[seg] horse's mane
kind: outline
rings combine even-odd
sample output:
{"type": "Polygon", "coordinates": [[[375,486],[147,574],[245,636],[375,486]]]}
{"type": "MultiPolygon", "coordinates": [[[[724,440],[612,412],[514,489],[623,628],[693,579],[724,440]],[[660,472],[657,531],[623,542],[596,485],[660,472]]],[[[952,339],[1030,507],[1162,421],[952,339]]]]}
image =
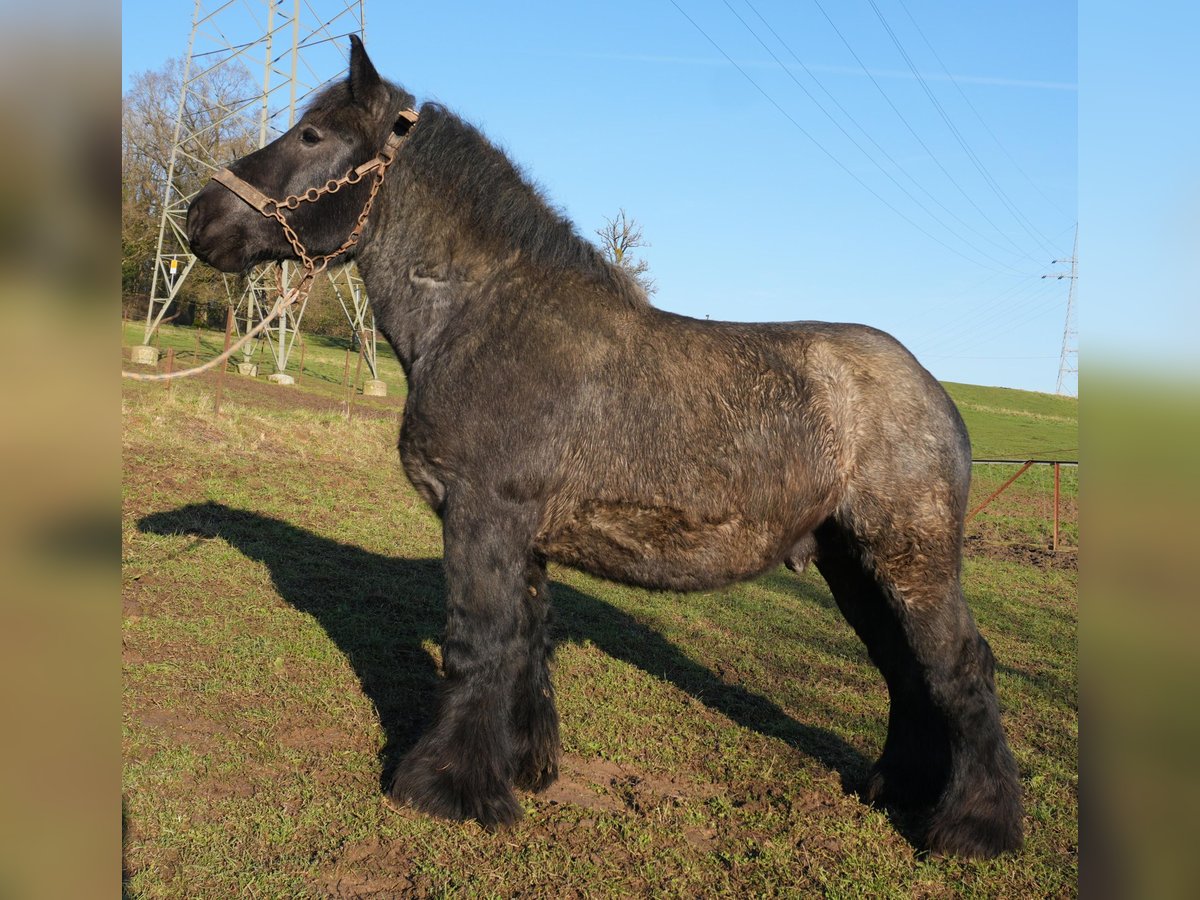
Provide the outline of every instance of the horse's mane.
{"type": "Polygon", "coordinates": [[[501,150],[492,144],[480,131],[439,104],[427,103],[420,108],[420,118],[404,150],[406,167],[415,181],[429,186],[432,192],[446,203],[466,229],[503,259],[518,251],[524,262],[550,271],[568,270],[607,289],[631,305],[649,305],[643,290],[623,270],[606,260],[598,248],[578,234],[573,223],[547,201],[541,192],[501,150]]]}

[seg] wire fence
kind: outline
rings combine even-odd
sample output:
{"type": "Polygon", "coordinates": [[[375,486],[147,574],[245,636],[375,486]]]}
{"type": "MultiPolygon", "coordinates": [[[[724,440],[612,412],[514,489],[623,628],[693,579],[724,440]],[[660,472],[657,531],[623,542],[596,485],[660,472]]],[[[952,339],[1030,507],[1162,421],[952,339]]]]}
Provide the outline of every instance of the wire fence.
{"type": "Polygon", "coordinates": [[[1078,549],[1078,460],[1053,458],[1059,454],[1076,453],[1075,447],[1044,451],[1023,457],[978,458],[972,461],[974,475],[969,510],[966,517],[968,532],[985,533],[1002,542],[1040,545],[1054,552],[1078,549]],[[1018,467],[997,486],[993,469],[1018,467]],[[1037,472],[1036,467],[1046,467],[1041,478],[1026,473],[1037,472]]]}

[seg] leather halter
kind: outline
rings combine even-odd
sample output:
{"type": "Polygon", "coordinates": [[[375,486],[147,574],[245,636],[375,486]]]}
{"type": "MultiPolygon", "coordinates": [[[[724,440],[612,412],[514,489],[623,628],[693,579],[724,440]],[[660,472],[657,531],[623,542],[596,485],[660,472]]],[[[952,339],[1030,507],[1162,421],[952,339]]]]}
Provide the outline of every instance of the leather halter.
{"type": "Polygon", "coordinates": [[[280,200],[270,197],[225,167],[212,175],[213,180],[227,188],[260,213],[279,222],[297,254],[308,269],[323,268],[329,261],[347,250],[357,242],[376,194],[380,187],[387,169],[394,160],[397,152],[419,119],[419,114],[414,110],[406,109],[399,112],[397,121],[406,121],[409,125],[404,134],[398,134],[394,127],[390,132],[383,147],[373,158],[353,169],[340,178],[327,181],[323,186],[310,188],[300,194],[294,194],[280,200]],[[298,236],[283,216],[283,209],[294,210],[303,202],[314,202],[324,195],[336,192],[344,185],[357,183],[372,172],[376,172],[374,185],[355,226],[344,244],[332,253],[323,255],[319,264],[308,254],[298,236]]]}

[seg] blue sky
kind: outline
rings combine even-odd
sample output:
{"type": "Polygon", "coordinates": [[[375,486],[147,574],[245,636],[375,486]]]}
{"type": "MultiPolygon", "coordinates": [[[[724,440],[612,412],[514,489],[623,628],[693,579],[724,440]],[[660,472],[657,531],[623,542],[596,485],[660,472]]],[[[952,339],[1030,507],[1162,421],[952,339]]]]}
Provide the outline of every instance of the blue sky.
{"type": "MultiPolygon", "coordinates": [[[[537,1],[516,5],[367,3],[367,46],[381,72],[423,98],[441,101],[485,129],[589,236],[622,206],[641,223],[650,246],[643,252],[660,287],[655,304],[690,315],[741,320],[812,319],[865,322],[896,334],[941,379],[1053,391],[1057,376],[1069,281],[1040,278],[1070,254],[1077,207],[1077,28],[1074,2],[970,4],[945,0],[658,0],[570,3],[537,1]]],[[[192,3],[128,0],[122,5],[124,78],[186,51],[192,3]]]]}

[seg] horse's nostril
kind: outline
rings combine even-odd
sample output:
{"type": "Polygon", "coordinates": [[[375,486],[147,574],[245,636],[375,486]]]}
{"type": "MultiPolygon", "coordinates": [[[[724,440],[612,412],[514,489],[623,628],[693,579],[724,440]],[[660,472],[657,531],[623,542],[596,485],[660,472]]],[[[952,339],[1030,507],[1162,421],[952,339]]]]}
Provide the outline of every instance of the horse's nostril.
{"type": "Polygon", "coordinates": [[[203,245],[202,237],[208,218],[202,211],[199,204],[194,201],[189,208],[186,216],[185,229],[189,250],[199,259],[203,262],[207,261],[206,249],[203,245]]]}
{"type": "Polygon", "coordinates": [[[198,234],[201,215],[198,211],[198,204],[194,202],[188,208],[186,219],[186,232],[189,242],[193,242],[198,234]]]}
{"type": "Polygon", "coordinates": [[[185,229],[190,248],[194,253],[198,252],[201,236],[208,221],[208,217],[204,212],[200,203],[194,201],[189,207],[186,218],[185,229]]]}

